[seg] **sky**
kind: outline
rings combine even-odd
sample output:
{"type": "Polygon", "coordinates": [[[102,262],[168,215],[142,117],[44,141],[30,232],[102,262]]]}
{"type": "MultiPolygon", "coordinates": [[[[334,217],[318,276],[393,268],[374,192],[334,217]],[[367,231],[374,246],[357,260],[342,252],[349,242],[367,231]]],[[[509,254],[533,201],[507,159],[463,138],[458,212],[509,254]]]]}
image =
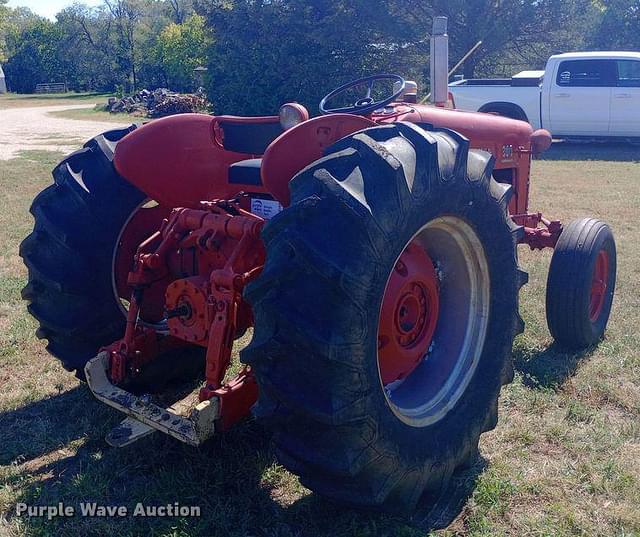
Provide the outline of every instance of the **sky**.
{"type": "MultiPolygon", "coordinates": [[[[65,7],[70,6],[73,2],[73,0],[9,0],[8,5],[12,7],[23,6],[30,8],[34,12],[53,20],[55,19],[55,14],[65,7]]],[[[101,0],[80,0],[87,5],[97,5],[101,3],[101,0]]]]}

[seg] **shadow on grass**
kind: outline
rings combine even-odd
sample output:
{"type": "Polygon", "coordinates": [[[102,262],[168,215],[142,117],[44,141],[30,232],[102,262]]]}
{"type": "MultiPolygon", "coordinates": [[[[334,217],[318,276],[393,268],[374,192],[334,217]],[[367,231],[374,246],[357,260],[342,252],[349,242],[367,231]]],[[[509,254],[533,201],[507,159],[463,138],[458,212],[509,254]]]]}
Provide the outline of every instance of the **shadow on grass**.
{"type": "Polygon", "coordinates": [[[640,143],[634,144],[626,141],[596,142],[577,142],[562,141],[558,142],[554,142],[551,148],[541,155],[538,159],[548,161],[608,161],[631,162],[640,162],[640,143]]]}
{"type": "Polygon", "coordinates": [[[87,424],[87,408],[84,402],[87,394],[82,388],[74,388],[59,395],[37,401],[12,411],[5,412],[0,414],[0,429],[3,435],[2,446],[0,450],[0,465],[7,465],[15,461],[19,463],[32,460],[64,446],[70,442],[82,436],[81,427],[87,424]]]}
{"type": "MultiPolygon", "coordinates": [[[[80,502],[96,502],[101,505],[126,505],[130,514],[123,518],[83,518],[78,515],[70,518],[21,518],[27,534],[62,535],[211,535],[218,536],[273,535],[285,537],[355,535],[424,536],[429,530],[447,527],[461,511],[474,489],[477,478],[487,464],[482,459],[456,476],[437,502],[422,502],[412,519],[355,510],[333,503],[302,488],[276,461],[270,447],[270,436],[255,422],[250,420],[217,437],[198,449],[187,446],[165,435],[156,433],[122,449],[109,448],[104,442],[104,435],[123,418],[121,414],[96,401],[84,385],[0,415],[3,440],[0,449],[0,463],[11,468],[5,483],[19,491],[15,500],[30,505],[56,505],[61,501],[79,511],[80,502]],[[200,506],[201,517],[132,517],[137,502],[147,505],[164,505],[178,503],[182,506],[200,506]]],[[[12,525],[16,515],[11,508],[7,518],[12,525]]]]}
{"type": "Polygon", "coordinates": [[[563,349],[555,343],[541,351],[534,351],[530,349],[518,347],[513,350],[514,368],[522,374],[525,386],[536,389],[555,389],[564,383],[567,379],[575,374],[579,364],[582,360],[589,357],[594,352],[596,347],[592,347],[578,352],[569,352],[563,349]]]}

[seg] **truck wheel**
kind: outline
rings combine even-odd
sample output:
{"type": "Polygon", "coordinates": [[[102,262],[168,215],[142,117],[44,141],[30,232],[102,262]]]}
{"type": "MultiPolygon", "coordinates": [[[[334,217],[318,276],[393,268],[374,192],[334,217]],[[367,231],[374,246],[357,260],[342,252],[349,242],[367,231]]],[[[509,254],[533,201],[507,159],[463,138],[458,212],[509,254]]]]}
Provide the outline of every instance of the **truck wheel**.
{"type": "Polygon", "coordinates": [[[616,248],[613,235],[608,225],[600,220],[589,218],[573,220],[562,232],[553,254],[549,270],[546,295],[546,310],[548,327],[556,342],[566,348],[574,350],[586,348],[595,344],[603,337],[611,310],[615,288],[616,274],[616,248]]]}
{"type": "Polygon", "coordinates": [[[47,351],[59,359],[67,370],[76,372],[81,378],[86,361],[94,356],[100,347],[120,338],[124,332],[125,320],[119,300],[114,292],[113,274],[113,260],[120,233],[126,221],[146,196],[117,174],[112,164],[113,152],[118,141],[136,127],[126,129],[109,131],[87,142],[82,149],[68,156],[53,171],[54,184],[48,187],[36,197],[31,207],[35,222],[34,231],[21,243],[20,252],[29,271],[28,282],[22,293],[24,299],[30,301],[28,310],[39,322],[38,337],[48,339],[47,351]]]}
{"type": "Polygon", "coordinates": [[[292,205],[269,222],[264,232],[268,258],[263,272],[245,294],[255,310],[254,340],[240,355],[253,369],[261,390],[255,413],[272,427],[278,459],[311,490],[347,503],[396,511],[410,510],[424,493],[437,496],[456,468],[466,465],[476,455],[480,434],[496,426],[499,388],[513,379],[511,351],[514,336],[524,328],[518,313],[518,292],[527,275],[517,268],[516,243],[520,230],[506,213],[512,189],[491,179],[493,159],[486,152],[468,151],[468,141],[452,131],[428,132],[408,123],[372,127],[343,139],[329,149],[328,154],[298,174],[291,182],[292,205]]]}
{"type": "Polygon", "coordinates": [[[510,103],[494,103],[485,106],[480,109],[479,112],[488,113],[492,113],[501,116],[520,121],[529,122],[525,112],[517,105],[510,103]]]}

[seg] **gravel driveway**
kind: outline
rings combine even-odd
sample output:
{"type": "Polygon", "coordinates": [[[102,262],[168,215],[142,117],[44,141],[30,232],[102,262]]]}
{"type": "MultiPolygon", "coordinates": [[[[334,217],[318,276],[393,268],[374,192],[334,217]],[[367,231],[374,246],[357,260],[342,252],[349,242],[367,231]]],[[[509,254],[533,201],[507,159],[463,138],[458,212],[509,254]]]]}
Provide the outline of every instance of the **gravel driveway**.
{"type": "Polygon", "coordinates": [[[16,157],[21,151],[32,150],[60,151],[64,153],[68,153],[79,148],[86,140],[102,132],[128,125],[111,122],[102,122],[60,118],[48,115],[50,112],[86,108],[93,108],[95,104],[67,105],[9,109],[0,110],[0,160],[6,160],[16,157]]]}

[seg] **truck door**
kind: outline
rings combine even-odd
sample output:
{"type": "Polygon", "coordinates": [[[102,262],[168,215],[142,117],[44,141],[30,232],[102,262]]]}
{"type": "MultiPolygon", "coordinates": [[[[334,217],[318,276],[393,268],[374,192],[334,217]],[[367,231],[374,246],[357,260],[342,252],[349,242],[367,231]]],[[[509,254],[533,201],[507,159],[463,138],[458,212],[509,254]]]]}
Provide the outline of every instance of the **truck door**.
{"type": "Polygon", "coordinates": [[[610,132],[611,136],[623,136],[640,137],[640,60],[624,59],[626,60],[616,60],[617,70],[617,81],[612,93],[610,132]]]}
{"type": "Polygon", "coordinates": [[[588,136],[607,136],[609,132],[611,95],[615,84],[616,74],[615,60],[586,59],[560,61],[555,77],[550,86],[549,107],[550,129],[554,136],[565,135],[588,136]]]}

